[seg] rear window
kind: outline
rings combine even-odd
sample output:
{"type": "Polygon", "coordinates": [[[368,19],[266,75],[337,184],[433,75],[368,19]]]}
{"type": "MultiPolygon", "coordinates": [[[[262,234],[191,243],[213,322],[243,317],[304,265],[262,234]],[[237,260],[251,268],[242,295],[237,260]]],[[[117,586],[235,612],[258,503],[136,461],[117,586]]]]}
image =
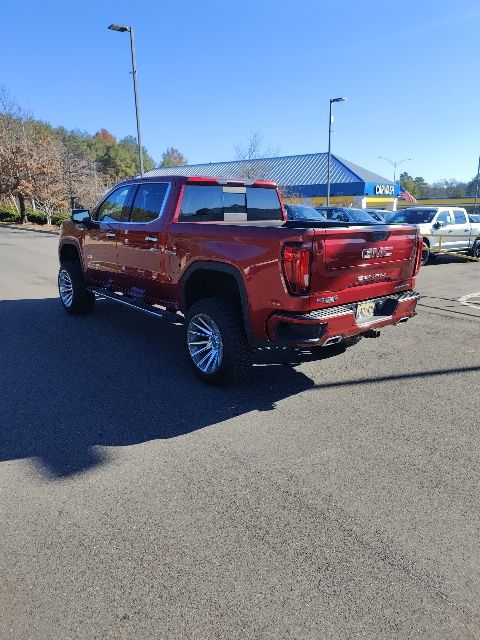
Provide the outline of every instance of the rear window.
{"type": "Polygon", "coordinates": [[[278,197],[277,191],[272,188],[247,187],[247,212],[248,220],[282,220],[283,216],[278,197]]]}
{"type": "Polygon", "coordinates": [[[327,218],[330,219],[342,221],[347,222],[353,221],[354,222],[373,222],[374,220],[373,216],[369,213],[364,210],[351,208],[349,208],[346,210],[341,209],[329,210],[327,212],[327,218]]]}
{"type": "Polygon", "coordinates": [[[195,221],[200,222],[223,222],[283,220],[283,216],[277,192],[275,188],[222,186],[218,185],[212,186],[187,184],[184,188],[184,192],[179,215],[179,222],[195,221]]]}

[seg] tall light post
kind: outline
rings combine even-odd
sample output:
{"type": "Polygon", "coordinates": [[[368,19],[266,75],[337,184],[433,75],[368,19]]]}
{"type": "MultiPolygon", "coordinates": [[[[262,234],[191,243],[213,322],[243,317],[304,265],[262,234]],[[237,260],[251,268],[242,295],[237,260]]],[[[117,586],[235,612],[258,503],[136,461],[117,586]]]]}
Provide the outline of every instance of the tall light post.
{"type": "Polygon", "coordinates": [[[140,125],[139,104],[137,82],[136,60],[135,49],[134,32],[133,27],[114,24],[111,24],[107,29],[120,32],[129,32],[131,48],[132,70],[135,103],[137,134],[138,150],[140,175],[143,176],[144,172],[143,155],[142,146],[140,125]]]}
{"type": "Polygon", "coordinates": [[[379,159],[383,159],[390,163],[394,168],[393,182],[395,183],[396,177],[396,168],[401,164],[407,161],[411,161],[411,158],[406,158],[399,161],[394,161],[388,158],[379,155],[379,159]]]}
{"type": "Polygon", "coordinates": [[[331,172],[331,144],[332,122],[332,104],[335,102],[342,102],[347,100],[343,97],[338,98],[334,98],[329,100],[329,125],[328,148],[327,176],[327,205],[331,204],[330,203],[330,194],[331,172]]]}

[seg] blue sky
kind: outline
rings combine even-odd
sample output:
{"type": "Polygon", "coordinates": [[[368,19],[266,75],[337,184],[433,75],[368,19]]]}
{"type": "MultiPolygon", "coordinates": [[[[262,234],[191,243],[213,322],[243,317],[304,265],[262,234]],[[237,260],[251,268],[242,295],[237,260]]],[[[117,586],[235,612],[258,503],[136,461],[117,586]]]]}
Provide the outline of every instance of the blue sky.
{"type": "Polygon", "coordinates": [[[252,132],[260,132],[266,145],[286,155],[326,151],[329,97],[346,96],[349,101],[336,105],[333,152],[391,179],[392,169],[379,155],[394,159],[413,158],[402,166],[414,176],[421,175],[430,181],[443,178],[471,179],[475,174],[480,148],[480,86],[477,67],[480,59],[480,3],[476,0],[404,0],[400,3],[374,0],[247,0],[227,2],[212,0],[173,2],[86,0],[79,2],[24,0],[20,3],[0,0],[2,43],[0,81],[34,116],[58,125],[94,132],[104,127],[118,137],[135,133],[135,125],[128,35],[106,30],[111,22],[134,25],[136,35],[139,90],[144,144],[157,162],[167,146],[179,147],[191,163],[234,159],[236,145],[242,144],[252,132]]]}

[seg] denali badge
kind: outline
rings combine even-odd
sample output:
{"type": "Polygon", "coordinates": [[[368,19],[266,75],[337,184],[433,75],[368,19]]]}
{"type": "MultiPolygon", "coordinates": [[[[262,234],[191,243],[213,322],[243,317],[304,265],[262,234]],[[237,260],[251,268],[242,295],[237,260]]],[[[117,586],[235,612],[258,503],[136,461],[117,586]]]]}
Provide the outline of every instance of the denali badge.
{"type": "Polygon", "coordinates": [[[357,277],[357,281],[362,282],[373,280],[377,280],[384,279],[387,277],[387,273],[374,273],[376,274],[361,275],[357,277]]]}
{"type": "Polygon", "coordinates": [[[393,247],[389,246],[383,247],[376,247],[364,249],[362,251],[362,258],[367,259],[372,259],[379,258],[388,257],[392,256],[393,247]]]}

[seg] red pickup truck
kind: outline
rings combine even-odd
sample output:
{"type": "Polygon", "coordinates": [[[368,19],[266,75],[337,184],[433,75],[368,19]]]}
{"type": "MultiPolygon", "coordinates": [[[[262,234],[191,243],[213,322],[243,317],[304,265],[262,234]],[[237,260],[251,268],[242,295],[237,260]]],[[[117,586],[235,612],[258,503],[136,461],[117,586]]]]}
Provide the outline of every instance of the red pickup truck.
{"type": "Polygon", "coordinates": [[[97,294],[157,316],[184,322],[186,353],[196,374],[207,383],[224,384],[245,375],[252,362],[255,350],[267,346],[313,348],[343,343],[348,346],[363,337],[376,337],[383,326],[405,322],[414,315],[418,297],[413,284],[422,260],[422,240],[415,227],[402,225],[352,224],[335,221],[287,221],[277,186],[272,182],[200,177],[167,177],[130,179],[112,188],[92,210],[74,210],[70,219],[63,224],[59,245],[59,293],[64,309],[73,315],[91,312],[97,294]]]}

